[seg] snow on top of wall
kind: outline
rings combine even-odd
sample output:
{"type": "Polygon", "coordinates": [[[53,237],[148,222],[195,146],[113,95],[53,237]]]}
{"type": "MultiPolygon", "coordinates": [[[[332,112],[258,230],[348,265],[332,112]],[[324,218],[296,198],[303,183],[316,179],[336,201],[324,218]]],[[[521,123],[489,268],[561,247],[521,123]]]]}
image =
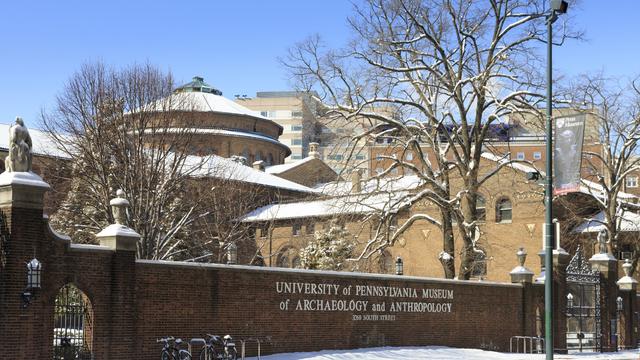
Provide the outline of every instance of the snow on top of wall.
{"type": "Polygon", "coordinates": [[[198,177],[210,177],[250,183],[277,188],[309,193],[316,193],[317,191],[302,185],[252,168],[232,160],[214,155],[208,156],[198,156],[192,155],[186,157],[184,171],[191,176],[198,177]]]}
{"type": "MultiPolygon", "coordinates": [[[[68,159],[70,157],[65,153],[63,152],[51,138],[46,131],[31,128],[27,125],[28,130],[32,140],[33,146],[32,153],[37,155],[50,156],[68,159]]],[[[0,149],[8,150],[9,146],[9,130],[13,123],[7,124],[0,124],[0,149]]]]}
{"type": "Polygon", "coordinates": [[[323,217],[328,217],[338,215],[346,215],[363,214],[387,210],[394,206],[407,192],[396,192],[394,193],[358,194],[317,200],[270,204],[259,208],[247,214],[240,219],[244,222],[257,222],[288,219],[323,217]]]}

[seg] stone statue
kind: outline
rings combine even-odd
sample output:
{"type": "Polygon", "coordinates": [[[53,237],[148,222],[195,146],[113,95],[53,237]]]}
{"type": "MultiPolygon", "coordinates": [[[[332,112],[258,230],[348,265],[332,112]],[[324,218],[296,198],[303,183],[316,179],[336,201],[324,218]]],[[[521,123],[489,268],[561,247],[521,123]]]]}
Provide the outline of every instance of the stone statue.
{"type": "Polygon", "coordinates": [[[15,124],[10,127],[9,132],[9,153],[5,160],[5,168],[7,172],[27,172],[32,170],[32,156],[31,151],[33,144],[27,128],[24,124],[23,119],[19,117],[16,117],[15,124]]]}
{"type": "Polygon", "coordinates": [[[597,241],[599,245],[599,253],[602,254],[606,254],[607,252],[607,244],[606,246],[607,240],[607,232],[604,228],[598,233],[597,237],[597,241]]]}

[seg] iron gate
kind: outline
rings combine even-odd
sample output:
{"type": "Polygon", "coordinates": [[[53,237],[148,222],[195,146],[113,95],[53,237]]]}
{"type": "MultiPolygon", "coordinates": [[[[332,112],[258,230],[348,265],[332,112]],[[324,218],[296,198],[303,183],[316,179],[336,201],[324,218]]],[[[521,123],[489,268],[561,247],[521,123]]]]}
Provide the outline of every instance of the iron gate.
{"type": "Polygon", "coordinates": [[[53,343],[54,351],[53,360],[91,360],[92,356],[88,339],[89,334],[85,330],[92,328],[92,319],[90,315],[90,308],[87,298],[78,288],[71,284],[68,284],[62,287],[55,300],[54,327],[54,338],[53,343]]]}
{"type": "Polygon", "coordinates": [[[599,272],[592,270],[589,262],[585,260],[584,255],[580,246],[578,246],[576,253],[568,265],[566,278],[567,282],[567,306],[566,310],[567,320],[567,347],[569,351],[602,351],[601,326],[600,287],[601,280],[599,272]]]}

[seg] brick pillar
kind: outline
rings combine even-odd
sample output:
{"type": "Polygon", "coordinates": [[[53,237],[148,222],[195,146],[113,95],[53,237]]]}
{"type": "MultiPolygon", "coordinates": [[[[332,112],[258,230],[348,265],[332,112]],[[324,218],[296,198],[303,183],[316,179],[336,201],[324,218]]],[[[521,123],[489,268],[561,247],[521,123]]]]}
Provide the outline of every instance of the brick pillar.
{"type": "Polygon", "coordinates": [[[0,242],[0,332],[3,343],[8,344],[3,351],[2,358],[13,359],[46,359],[52,356],[46,352],[50,347],[44,341],[50,341],[50,334],[43,334],[46,305],[41,296],[43,291],[39,289],[27,289],[27,272],[26,263],[36,257],[43,266],[42,284],[44,288],[48,280],[47,269],[50,265],[47,252],[43,246],[44,233],[43,208],[44,193],[50,188],[39,176],[29,172],[0,173],[0,215],[2,219],[0,242]],[[32,293],[29,303],[23,302],[22,293],[32,293]]]}
{"type": "Polygon", "coordinates": [[[605,352],[617,351],[617,341],[615,337],[616,333],[612,332],[612,321],[617,321],[616,300],[618,292],[617,282],[617,259],[610,254],[606,253],[600,253],[592,256],[589,260],[594,271],[598,271],[601,275],[601,289],[600,293],[601,313],[602,347],[605,352]]]}
{"type": "Polygon", "coordinates": [[[111,200],[112,209],[117,223],[108,226],[95,236],[101,245],[111,248],[114,252],[111,265],[111,301],[109,306],[110,318],[111,319],[107,346],[109,350],[108,359],[112,360],[129,358],[131,354],[135,354],[136,326],[136,299],[135,295],[136,271],[135,263],[137,244],[140,237],[136,232],[124,225],[125,209],[129,203],[123,197],[124,193],[118,191],[119,197],[111,200]]]}
{"type": "Polygon", "coordinates": [[[627,259],[622,267],[625,275],[618,280],[617,283],[619,290],[619,296],[622,300],[623,310],[619,312],[620,322],[618,325],[619,329],[619,334],[623,337],[619,341],[620,346],[624,349],[635,348],[637,344],[637,319],[635,314],[637,310],[637,286],[638,282],[630,275],[632,266],[631,262],[627,259]]]}
{"type": "Polygon", "coordinates": [[[553,298],[554,307],[553,311],[554,333],[554,352],[563,353],[567,353],[566,332],[567,332],[566,303],[567,284],[566,277],[566,270],[571,257],[563,248],[553,250],[553,258],[554,272],[553,277],[554,283],[553,294],[553,298]]]}

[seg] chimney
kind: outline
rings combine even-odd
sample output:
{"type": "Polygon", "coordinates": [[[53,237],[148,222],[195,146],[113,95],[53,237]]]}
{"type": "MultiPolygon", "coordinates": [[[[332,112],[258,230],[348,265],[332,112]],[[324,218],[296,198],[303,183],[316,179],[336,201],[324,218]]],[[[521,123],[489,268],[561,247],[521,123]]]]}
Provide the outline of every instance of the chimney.
{"type": "Polygon", "coordinates": [[[352,172],[351,176],[352,190],[353,193],[359,193],[362,191],[361,184],[361,169],[357,169],[352,172]]]}
{"type": "Polygon", "coordinates": [[[265,170],[265,162],[261,160],[260,160],[253,162],[252,167],[257,170],[264,172],[265,170]]]}
{"type": "Polygon", "coordinates": [[[311,157],[313,157],[319,159],[320,157],[318,150],[319,143],[315,142],[310,142],[309,145],[309,152],[308,156],[311,157]]]}

